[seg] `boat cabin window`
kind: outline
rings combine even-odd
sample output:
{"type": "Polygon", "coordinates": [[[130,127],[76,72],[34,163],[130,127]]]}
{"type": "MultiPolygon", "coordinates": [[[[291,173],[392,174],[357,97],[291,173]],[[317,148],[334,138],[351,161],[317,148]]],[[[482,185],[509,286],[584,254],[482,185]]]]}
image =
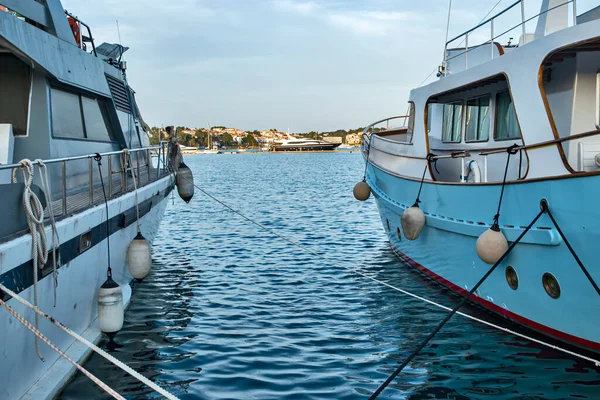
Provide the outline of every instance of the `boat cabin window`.
{"type": "Polygon", "coordinates": [[[490,109],[490,96],[489,95],[478,98],[467,100],[466,119],[466,127],[465,142],[476,142],[487,141],[489,137],[490,121],[490,117],[489,113],[490,109]]]}
{"type": "Polygon", "coordinates": [[[51,88],[51,98],[52,130],[54,137],[65,138],[86,139],[100,141],[115,141],[115,136],[110,125],[108,117],[108,112],[104,101],[82,95],[69,92],[55,88],[51,88]]]}
{"type": "Polygon", "coordinates": [[[461,142],[462,120],[462,109],[463,107],[461,102],[457,102],[459,103],[444,104],[443,111],[442,141],[443,142],[461,142]]]}
{"type": "Polygon", "coordinates": [[[53,136],[67,138],[84,138],[83,122],[80,107],[78,95],[52,88],[51,91],[52,125],[53,136]]]}
{"type": "Polygon", "coordinates": [[[509,91],[498,92],[496,96],[496,118],[494,138],[496,140],[502,140],[519,139],[521,138],[521,134],[516,115],[512,99],[509,91]]]}
{"type": "Polygon", "coordinates": [[[27,135],[28,118],[29,103],[31,86],[31,68],[26,64],[12,54],[0,54],[0,65],[2,65],[0,76],[0,124],[11,124],[14,136],[23,136],[27,135]]]}

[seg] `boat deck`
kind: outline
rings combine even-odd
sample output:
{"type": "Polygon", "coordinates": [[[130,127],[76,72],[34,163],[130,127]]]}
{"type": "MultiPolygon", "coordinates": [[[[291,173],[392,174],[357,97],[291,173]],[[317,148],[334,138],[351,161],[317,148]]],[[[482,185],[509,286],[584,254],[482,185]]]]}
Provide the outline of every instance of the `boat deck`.
{"type": "MultiPolygon", "coordinates": [[[[52,202],[52,208],[55,218],[58,220],[68,217],[76,213],[95,206],[104,202],[103,188],[100,182],[95,182],[92,186],[92,191],[89,185],[67,194],[65,201],[62,197],[52,202]]],[[[108,199],[116,198],[135,189],[130,170],[128,170],[125,179],[121,173],[113,173],[110,183],[108,177],[104,177],[104,186],[108,199]]],[[[136,172],[138,179],[137,187],[140,188],[148,184],[156,181],[168,175],[168,172],[161,168],[160,171],[152,167],[149,169],[145,167],[136,172]]],[[[44,211],[48,216],[48,209],[44,211]]]]}

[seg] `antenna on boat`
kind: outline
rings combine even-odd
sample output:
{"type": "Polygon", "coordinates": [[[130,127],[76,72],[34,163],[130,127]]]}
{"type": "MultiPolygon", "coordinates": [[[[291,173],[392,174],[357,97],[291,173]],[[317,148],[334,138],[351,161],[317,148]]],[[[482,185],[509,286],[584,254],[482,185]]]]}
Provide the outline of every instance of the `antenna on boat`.
{"type": "Polygon", "coordinates": [[[119,22],[120,21],[116,20],[117,31],[119,40],[120,50],[119,62],[120,64],[123,54],[123,49],[121,37],[120,31],[119,22]]]}

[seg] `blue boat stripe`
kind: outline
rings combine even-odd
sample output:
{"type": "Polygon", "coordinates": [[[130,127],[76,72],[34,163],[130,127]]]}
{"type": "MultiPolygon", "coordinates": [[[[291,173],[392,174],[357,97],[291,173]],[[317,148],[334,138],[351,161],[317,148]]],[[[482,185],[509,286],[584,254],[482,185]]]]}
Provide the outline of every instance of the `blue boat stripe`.
{"type": "MultiPolygon", "coordinates": [[[[0,275],[0,283],[16,293],[20,293],[33,285],[33,261],[30,260],[0,275]]],[[[76,258],[81,254],[80,249],[81,234],[59,245],[58,255],[60,255],[61,265],[57,265],[57,269],[68,263],[76,258]]],[[[136,222],[136,208],[134,206],[109,219],[109,224],[110,236],[120,230],[129,226],[136,222]]],[[[171,192],[172,188],[171,186],[139,204],[140,217],[144,216],[171,192]]],[[[108,236],[106,230],[106,222],[104,221],[91,229],[91,245],[86,251],[102,242],[108,236]]],[[[38,282],[53,273],[52,254],[49,252],[48,261],[38,273],[38,282]]],[[[4,293],[3,300],[5,301],[12,298],[4,293]]]]}

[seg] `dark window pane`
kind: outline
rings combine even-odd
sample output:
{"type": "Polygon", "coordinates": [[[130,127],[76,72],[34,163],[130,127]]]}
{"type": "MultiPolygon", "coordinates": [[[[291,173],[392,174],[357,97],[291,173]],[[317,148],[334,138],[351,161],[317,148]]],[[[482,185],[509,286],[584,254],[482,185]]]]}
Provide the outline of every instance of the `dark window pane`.
{"type": "Polygon", "coordinates": [[[84,138],[84,130],[79,99],[78,95],[52,88],[51,93],[52,123],[53,134],[58,137],[75,138],[84,138]]]}
{"type": "Polygon", "coordinates": [[[106,141],[111,140],[106,124],[106,122],[97,100],[83,96],[81,98],[84,116],[87,138],[94,140],[106,141]]]}

